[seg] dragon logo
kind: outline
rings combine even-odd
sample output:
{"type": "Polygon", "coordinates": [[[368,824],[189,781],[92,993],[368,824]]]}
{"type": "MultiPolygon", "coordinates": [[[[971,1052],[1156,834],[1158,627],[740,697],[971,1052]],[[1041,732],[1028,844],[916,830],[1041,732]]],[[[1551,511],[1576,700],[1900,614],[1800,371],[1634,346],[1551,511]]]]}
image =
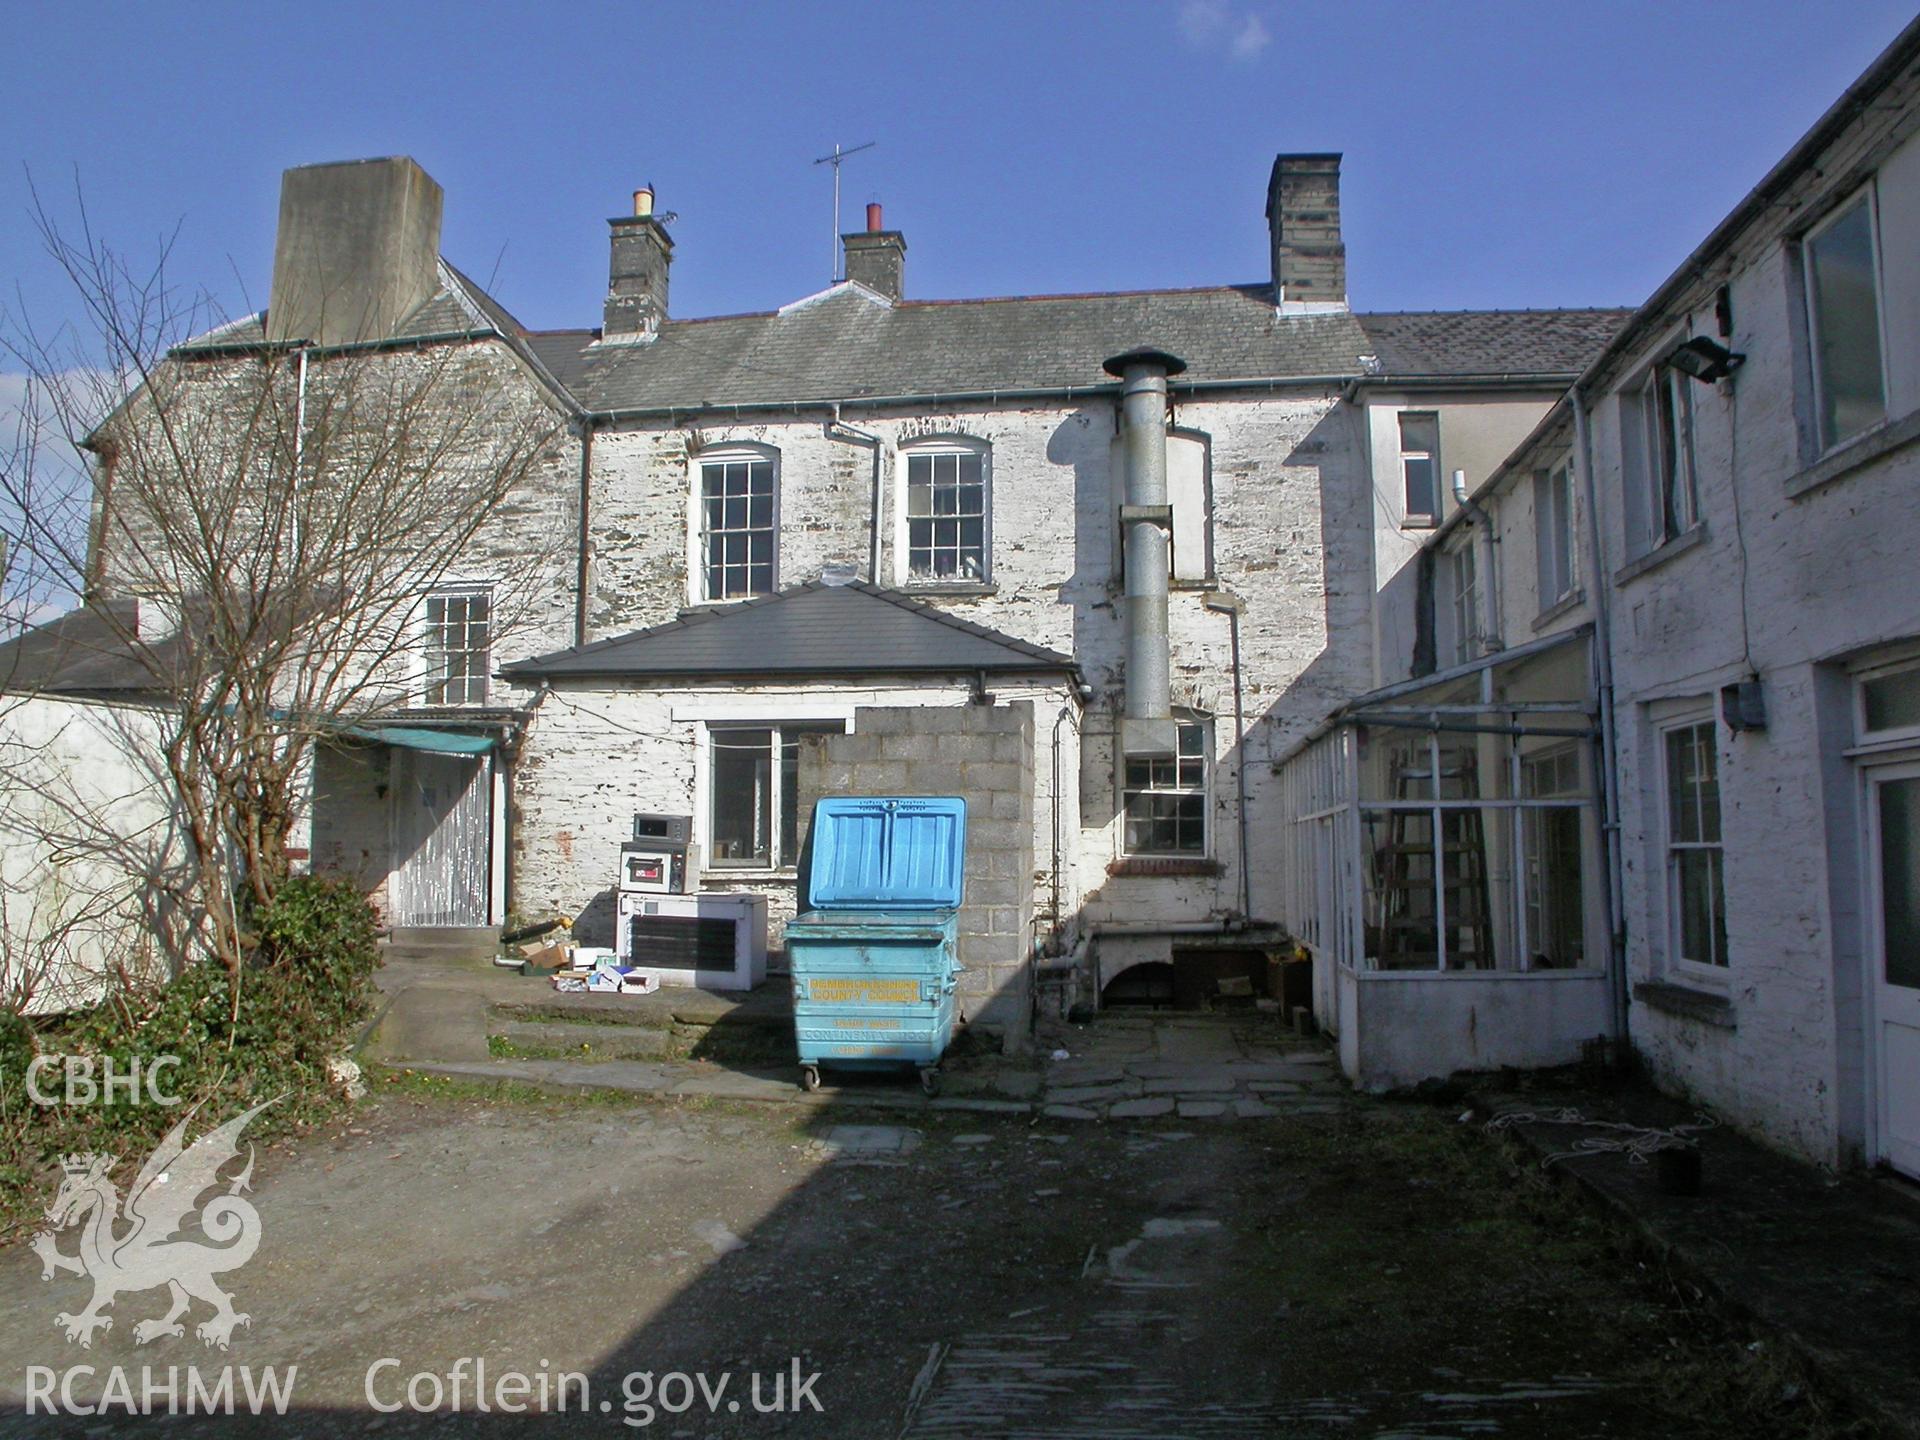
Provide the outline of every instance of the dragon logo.
{"type": "Polygon", "coordinates": [[[239,1154],[239,1135],[271,1100],[186,1144],[185,1135],[191,1112],[173,1127],[137,1175],[123,1205],[110,1176],[118,1157],[93,1153],[62,1157],[63,1183],[45,1215],[49,1226],[31,1242],[48,1281],[60,1270],[91,1277],[95,1287],[91,1302],[80,1314],[60,1313],[55,1322],[69,1341],[90,1349],[95,1331],[110,1331],[113,1317],[104,1313],[119,1294],[167,1287],[172,1303],[164,1317],[140,1321],[132,1331],[137,1344],[184,1334],[180,1321],[195,1298],[214,1306],[215,1315],[196,1326],[196,1334],[208,1345],[226,1349],[234,1327],[251,1323],[213,1279],[246,1263],[258,1247],[261,1229],[258,1212],[239,1192],[249,1189],[254,1160],[250,1144],[244,1168],[198,1210],[199,1228],[210,1244],[176,1237],[206,1191],[221,1183],[218,1172],[239,1154]],[[78,1255],[68,1256],[56,1248],[56,1231],[82,1223],[78,1255]]]}

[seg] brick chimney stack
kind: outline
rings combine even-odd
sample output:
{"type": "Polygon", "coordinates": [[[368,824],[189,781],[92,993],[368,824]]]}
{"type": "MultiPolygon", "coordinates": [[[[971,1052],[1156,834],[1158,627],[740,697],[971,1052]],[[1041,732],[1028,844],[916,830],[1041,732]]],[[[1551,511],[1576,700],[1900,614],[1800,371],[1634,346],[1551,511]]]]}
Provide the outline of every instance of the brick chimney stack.
{"type": "Polygon", "coordinates": [[[636,340],[652,338],[667,317],[669,273],[673,244],[662,222],[653,213],[654,192],[650,186],[634,191],[634,214],[610,219],[611,237],[610,282],[603,313],[603,338],[607,340],[636,340]]]}
{"type": "Polygon", "coordinates": [[[1281,154],[1274,160],[1265,208],[1270,231],[1273,282],[1276,303],[1317,302],[1345,305],[1347,298],[1346,257],[1341,235],[1339,195],[1340,154],[1281,154]]]}
{"type": "Polygon", "coordinates": [[[882,208],[878,202],[866,206],[867,230],[843,235],[845,277],[894,301],[903,298],[905,241],[901,232],[883,229],[882,208]]]}

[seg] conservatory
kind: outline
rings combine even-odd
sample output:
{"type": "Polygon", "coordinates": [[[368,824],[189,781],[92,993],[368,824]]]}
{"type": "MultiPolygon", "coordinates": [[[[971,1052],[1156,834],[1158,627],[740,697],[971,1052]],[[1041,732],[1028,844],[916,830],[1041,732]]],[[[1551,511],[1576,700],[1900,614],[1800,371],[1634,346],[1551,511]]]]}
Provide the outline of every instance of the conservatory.
{"type": "Polygon", "coordinates": [[[1295,936],[1313,957],[1315,1017],[1337,1037],[1343,1069],[1362,1088],[1384,1089],[1469,1070],[1555,1065],[1579,1059],[1584,1044],[1612,1033],[1608,889],[1598,795],[1601,771],[1589,627],[1584,626],[1429,676],[1373,691],[1346,706],[1280,762],[1283,822],[1292,831],[1283,893],[1295,936]]]}

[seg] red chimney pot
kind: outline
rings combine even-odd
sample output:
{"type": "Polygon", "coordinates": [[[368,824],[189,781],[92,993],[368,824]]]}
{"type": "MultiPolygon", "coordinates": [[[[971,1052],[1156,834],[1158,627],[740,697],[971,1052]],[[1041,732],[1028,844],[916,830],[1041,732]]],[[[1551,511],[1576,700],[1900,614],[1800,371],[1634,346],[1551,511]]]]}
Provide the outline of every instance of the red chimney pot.
{"type": "Polygon", "coordinates": [[[883,230],[882,215],[882,205],[878,202],[869,202],[866,208],[868,233],[878,233],[883,230]]]}

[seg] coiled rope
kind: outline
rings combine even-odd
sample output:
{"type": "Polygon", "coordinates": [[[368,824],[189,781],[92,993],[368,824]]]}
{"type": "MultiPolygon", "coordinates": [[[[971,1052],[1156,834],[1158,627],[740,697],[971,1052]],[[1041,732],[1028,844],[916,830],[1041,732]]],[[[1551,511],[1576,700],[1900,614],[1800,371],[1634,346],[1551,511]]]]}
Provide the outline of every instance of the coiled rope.
{"type": "Polygon", "coordinates": [[[1629,1164],[1646,1165],[1652,1155],[1662,1150],[1691,1148],[1697,1145],[1696,1134],[1717,1127],[1718,1121],[1700,1113],[1693,1122],[1662,1129],[1589,1118],[1573,1107],[1548,1112],[1514,1111],[1501,1114],[1485,1123],[1484,1130],[1493,1135],[1519,1125],[1546,1124],[1579,1127],[1606,1133],[1584,1136],[1567,1149],[1548,1154],[1542,1161],[1543,1168],[1565,1160],[1600,1154],[1626,1154],[1629,1164]]]}

